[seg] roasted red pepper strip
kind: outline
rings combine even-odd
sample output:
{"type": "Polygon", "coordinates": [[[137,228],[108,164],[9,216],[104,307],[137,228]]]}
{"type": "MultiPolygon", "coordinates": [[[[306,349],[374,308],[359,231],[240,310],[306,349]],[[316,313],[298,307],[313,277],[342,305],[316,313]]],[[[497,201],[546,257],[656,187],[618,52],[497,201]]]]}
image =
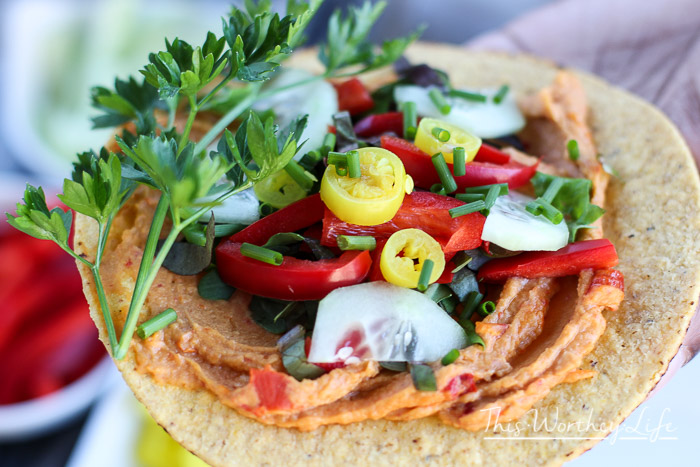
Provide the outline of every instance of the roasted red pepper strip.
{"type": "Polygon", "coordinates": [[[381,114],[369,115],[355,124],[354,129],[357,136],[364,138],[381,135],[388,132],[392,132],[402,137],[403,135],[403,112],[388,112],[381,114]]]}
{"type": "Polygon", "coordinates": [[[229,241],[240,243],[246,242],[261,246],[274,234],[282,232],[293,232],[310,226],[323,219],[325,206],[319,195],[315,194],[298,201],[263,218],[230,237],[229,241]]]}
{"type": "Polygon", "coordinates": [[[485,217],[478,212],[455,218],[450,217],[448,209],[465,204],[453,198],[428,192],[415,192],[405,196],[402,206],[392,220],[382,224],[371,226],[362,226],[346,223],[335,216],[330,210],[326,210],[323,222],[323,236],[320,243],[327,246],[335,246],[337,235],[371,235],[378,240],[388,238],[396,231],[408,228],[417,228],[426,232],[441,244],[445,253],[453,253],[458,251],[476,248],[481,244],[481,238],[485,217]]]}
{"type": "Polygon", "coordinates": [[[368,251],[346,251],[339,258],[313,261],[285,256],[281,265],[276,266],[243,256],[240,252],[240,243],[229,240],[221,243],[216,250],[216,263],[219,274],[225,282],[243,291],[260,296],[284,300],[320,300],[333,290],[337,288],[361,283],[368,274],[372,262],[368,251]]]}
{"type": "Polygon", "coordinates": [[[492,260],[482,266],[478,273],[478,279],[490,282],[502,282],[511,277],[537,278],[542,277],[558,277],[577,274],[582,270],[590,268],[597,269],[609,268],[618,265],[618,256],[612,243],[606,239],[596,239],[572,243],[559,250],[551,252],[530,252],[511,257],[492,260]]]}
{"type": "Polygon", "coordinates": [[[369,92],[362,82],[358,78],[353,78],[344,82],[334,85],[338,95],[338,106],[340,111],[346,110],[352,115],[356,115],[374,108],[374,102],[369,92]]]}
{"type": "MultiPolygon", "coordinates": [[[[479,162],[475,160],[466,164],[466,174],[455,178],[459,189],[475,186],[479,186],[498,183],[507,183],[512,190],[527,183],[537,170],[537,164],[528,166],[512,161],[502,164],[497,164],[489,162],[479,162]]],[[[384,135],[381,139],[381,146],[397,155],[402,161],[407,173],[411,175],[417,187],[428,189],[434,184],[440,182],[437,172],[434,168],[430,157],[408,141],[400,138],[384,135]]],[[[447,165],[452,172],[452,163],[447,165]]]]}

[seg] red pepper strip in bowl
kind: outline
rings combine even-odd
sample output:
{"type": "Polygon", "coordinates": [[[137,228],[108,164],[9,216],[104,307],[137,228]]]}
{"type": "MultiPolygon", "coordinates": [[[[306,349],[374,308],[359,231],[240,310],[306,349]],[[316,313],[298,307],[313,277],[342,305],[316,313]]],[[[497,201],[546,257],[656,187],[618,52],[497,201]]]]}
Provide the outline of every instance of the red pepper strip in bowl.
{"type": "Polygon", "coordinates": [[[386,112],[388,113],[370,115],[361,120],[354,126],[354,130],[357,136],[364,138],[381,135],[388,132],[392,132],[403,137],[403,112],[386,112]]]}
{"type": "Polygon", "coordinates": [[[289,205],[259,220],[230,237],[229,241],[239,243],[248,242],[262,247],[273,234],[284,232],[293,232],[310,226],[323,219],[324,215],[325,206],[319,194],[314,194],[289,205]]]}
{"type": "Polygon", "coordinates": [[[371,226],[361,226],[347,223],[341,220],[327,209],[323,221],[323,236],[320,243],[327,246],[335,246],[337,235],[369,235],[374,237],[378,240],[388,238],[396,231],[409,228],[417,228],[423,230],[438,241],[446,254],[458,251],[476,248],[481,245],[481,235],[485,221],[485,217],[479,213],[473,213],[452,219],[449,213],[449,209],[466,204],[453,198],[428,192],[414,192],[405,196],[402,205],[392,220],[382,224],[371,226]]]}
{"type": "Polygon", "coordinates": [[[285,256],[281,265],[277,266],[243,256],[240,251],[241,244],[230,240],[221,243],[216,250],[216,260],[218,272],[223,281],[241,290],[256,295],[283,300],[320,300],[334,289],[359,283],[363,281],[369,272],[372,262],[369,251],[346,251],[339,258],[311,261],[285,256]]]}
{"type": "MultiPolygon", "coordinates": [[[[504,164],[498,164],[490,162],[479,162],[479,154],[478,152],[475,160],[466,164],[466,174],[455,178],[459,190],[469,187],[501,183],[507,183],[510,189],[514,189],[526,184],[536,172],[538,164],[527,166],[511,160],[504,164]]],[[[431,158],[412,143],[400,138],[385,135],[381,137],[381,146],[397,155],[403,162],[406,172],[411,175],[417,187],[428,189],[434,184],[440,182],[437,172],[434,168],[431,158]]],[[[482,149],[486,146],[482,144],[482,148],[479,152],[485,154],[484,158],[493,160],[497,158],[494,154],[495,148],[482,149]]],[[[451,173],[453,165],[448,163],[451,173]]]]}
{"type": "Polygon", "coordinates": [[[618,263],[618,256],[612,243],[606,239],[596,239],[572,243],[554,252],[546,251],[530,252],[511,257],[491,260],[480,268],[477,278],[489,282],[502,282],[511,277],[537,278],[542,277],[558,277],[577,274],[584,269],[601,269],[615,267],[618,263]]]}
{"type": "Polygon", "coordinates": [[[374,108],[374,102],[369,92],[362,82],[358,78],[353,78],[344,82],[334,85],[338,95],[338,107],[340,111],[347,111],[352,115],[356,115],[374,108]]]}

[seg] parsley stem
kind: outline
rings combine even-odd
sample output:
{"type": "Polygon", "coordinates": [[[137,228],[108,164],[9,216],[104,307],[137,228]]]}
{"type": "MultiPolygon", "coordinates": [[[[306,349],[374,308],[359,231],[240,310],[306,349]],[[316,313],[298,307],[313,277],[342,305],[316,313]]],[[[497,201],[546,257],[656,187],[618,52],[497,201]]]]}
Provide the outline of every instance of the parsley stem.
{"type": "Polygon", "coordinates": [[[188,118],[183,132],[180,139],[178,146],[178,155],[183,151],[189,141],[189,135],[199,109],[196,100],[196,96],[188,96],[190,106],[190,110],[188,118]]]}
{"type": "Polygon", "coordinates": [[[258,96],[259,90],[259,84],[251,86],[251,94],[245,98],[225,114],[200,140],[196,145],[194,152],[197,154],[205,150],[218,136],[222,132],[238,117],[254,103],[258,96]]]}

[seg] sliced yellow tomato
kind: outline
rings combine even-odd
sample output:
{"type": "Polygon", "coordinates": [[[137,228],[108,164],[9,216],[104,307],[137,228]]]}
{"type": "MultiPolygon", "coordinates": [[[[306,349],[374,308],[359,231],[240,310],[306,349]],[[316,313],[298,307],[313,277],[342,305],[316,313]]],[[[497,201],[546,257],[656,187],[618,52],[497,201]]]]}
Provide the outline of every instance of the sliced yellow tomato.
{"type": "Polygon", "coordinates": [[[284,170],[280,170],[267,177],[254,185],[254,192],[259,200],[272,206],[279,209],[284,207],[307,196],[307,192],[284,170]]]}
{"type": "Polygon", "coordinates": [[[435,119],[429,118],[424,118],[420,120],[415,139],[415,145],[424,152],[431,156],[437,153],[442,152],[446,162],[453,163],[453,148],[462,146],[465,150],[466,162],[473,160],[482,143],[480,138],[452,124],[435,119]],[[436,128],[445,130],[450,133],[448,141],[442,141],[432,133],[436,128]]]}
{"type": "Polygon", "coordinates": [[[337,175],[335,165],[329,165],[323,176],[320,189],[321,198],[325,204],[337,217],[346,222],[363,226],[377,225],[391,220],[401,206],[405,194],[413,191],[413,180],[405,171],[403,164],[396,155],[385,149],[372,147],[358,149],[361,168],[361,177],[353,178],[337,175]]]}
{"type": "Polygon", "coordinates": [[[380,259],[380,268],[385,280],[393,284],[414,289],[417,285],[424,262],[428,259],[432,260],[434,264],[429,283],[435,282],[441,275],[445,267],[445,258],[440,244],[432,237],[424,231],[412,228],[400,230],[391,235],[384,247],[380,259]]]}

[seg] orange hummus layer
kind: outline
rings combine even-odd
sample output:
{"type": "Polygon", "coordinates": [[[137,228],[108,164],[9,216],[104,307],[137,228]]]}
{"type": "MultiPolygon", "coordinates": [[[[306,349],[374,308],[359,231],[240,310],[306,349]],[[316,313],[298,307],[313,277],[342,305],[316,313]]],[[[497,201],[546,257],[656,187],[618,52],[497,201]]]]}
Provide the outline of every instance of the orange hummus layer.
{"type": "MultiPolygon", "coordinates": [[[[367,361],[332,370],[317,379],[298,381],[286,373],[276,344],[279,337],[264,330],[252,320],[248,308],[250,296],[238,291],[227,301],[207,301],[197,294],[198,276],[179,276],[162,268],[148,296],[141,322],[168,308],[177,309],[178,321],[144,340],[134,339],[131,345],[138,371],[152,376],[158,383],[208,391],[237,412],[267,424],[309,430],[328,424],[345,424],[374,419],[409,420],[435,415],[446,424],[470,430],[482,430],[497,413],[504,422],[520,417],[556,385],[594,376],[593,372],[578,369],[605,329],[604,309],[616,310],[623,298],[621,273],[613,270],[585,270],[577,277],[532,279],[512,278],[503,286],[493,314],[476,323],[476,330],[486,344],[462,349],[455,364],[432,363],[437,383],[437,392],[417,391],[408,372],[398,373],[381,368],[377,362],[367,361]]],[[[543,156],[546,169],[566,176],[585,176],[593,181],[593,203],[603,206],[608,176],[599,164],[587,120],[585,95],[575,76],[562,72],[551,87],[522,101],[522,109],[529,122],[522,135],[530,153],[543,156]],[[574,163],[567,158],[566,144],[571,138],[579,141],[580,159],[574,163]]],[[[158,200],[156,192],[139,189],[115,219],[102,268],[103,281],[108,293],[130,298],[150,223],[158,200]]],[[[123,327],[128,301],[113,311],[116,328],[123,327]]],[[[602,229],[585,229],[579,239],[600,238],[602,229]]]]}

